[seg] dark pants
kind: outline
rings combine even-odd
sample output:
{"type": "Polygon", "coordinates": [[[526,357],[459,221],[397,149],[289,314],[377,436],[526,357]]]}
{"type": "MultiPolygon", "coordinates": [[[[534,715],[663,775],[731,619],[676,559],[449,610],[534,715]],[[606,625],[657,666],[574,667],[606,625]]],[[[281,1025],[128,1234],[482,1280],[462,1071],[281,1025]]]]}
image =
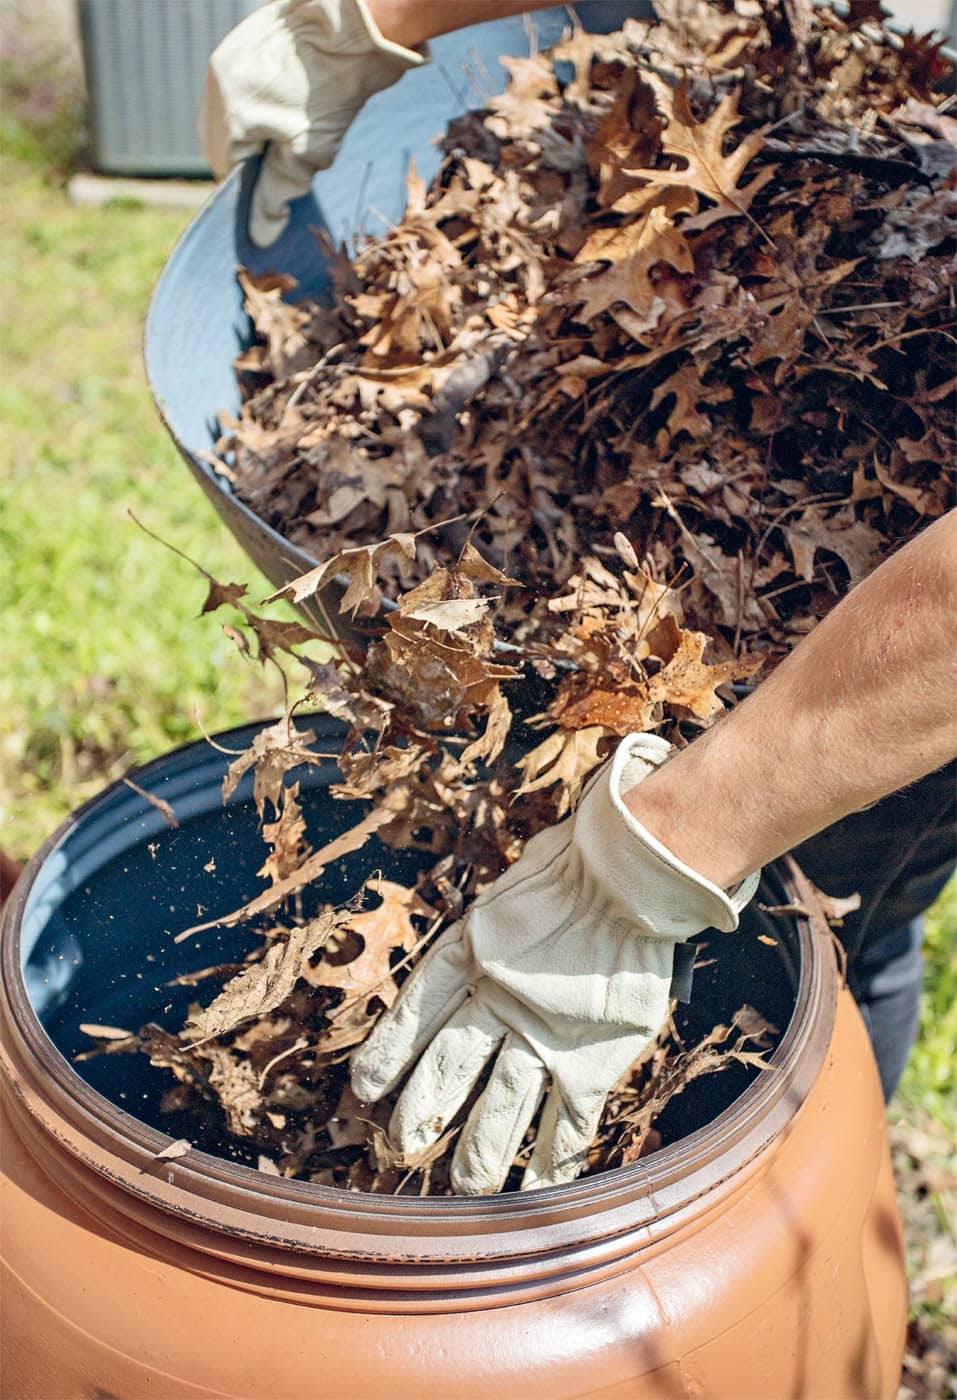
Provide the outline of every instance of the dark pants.
{"type": "Polygon", "coordinates": [[[871,1037],[886,1099],[892,1097],[917,1034],[921,991],[923,915],[952,875],[957,857],[957,765],[951,764],[862,812],[851,815],[800,846],[793,854],[813,882],[829,895],[846,896],[858,891],[862,908],[847,917],[838,933],[848,953],[848,983],[859,1005],[871,1037]]]}

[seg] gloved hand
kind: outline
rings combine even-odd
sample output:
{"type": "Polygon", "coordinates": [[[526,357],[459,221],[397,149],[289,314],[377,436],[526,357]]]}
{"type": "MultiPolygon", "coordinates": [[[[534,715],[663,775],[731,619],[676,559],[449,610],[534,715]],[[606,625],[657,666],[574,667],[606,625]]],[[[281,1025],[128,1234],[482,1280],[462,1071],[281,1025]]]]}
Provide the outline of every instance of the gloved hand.
{"type": "Polygon", "coordinates": [[[383,38],[364,0],[271,0],[246,18],[224,38],[211,57],[200,107],[199,132],[207,158],[216,176],[222,178],[232,166],[268,145],[252,200],[249,224],[250,239],[259,247],[268,247],[282,233],[288,220],[288,201],[308,192],[314,173],[331,165],[347,129],[368,98],[396,82],[407,69],[427,62],[427,50],[414,52],[383,38]]]}
{"type": "Polygon", "coordinates": [[[395,1004],[352,1057],[352,1090],[364,1102],[381,1099],[415,1066],[392,1115],[389,1132],[394,1147],[410,1156],[434,1143],[462,1105],[489,1061],[496,1059],[489,1082],[467,1118],[452,1160],[452,1185],[458,1195],[488,1194],[500,1190],[544,1092],[548,1094],[522,1190],[575,1179],[584,1163],[608,1093],[656,1035],[667,1017],[674,945],[709,926],[732,932],[757,886],[758,875],[749,876],[730,896],[690,870],[639,825],[620,798],[667,757],[671,747],[657,736],[635,735],[622,741],[613,759],[589,780],[574,816],[530,839],[520,859],[474,902],[464,919],[446,930],[404,985],[395,1004]]]}

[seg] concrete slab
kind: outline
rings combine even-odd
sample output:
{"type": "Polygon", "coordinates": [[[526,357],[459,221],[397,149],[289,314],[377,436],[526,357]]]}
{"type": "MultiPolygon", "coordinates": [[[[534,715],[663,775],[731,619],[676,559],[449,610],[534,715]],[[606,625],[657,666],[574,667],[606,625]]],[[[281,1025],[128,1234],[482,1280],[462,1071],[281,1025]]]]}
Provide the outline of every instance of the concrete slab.
{"type": "Polygon", "coordinates": [[[134,201],[147,205],[170,208],[196,209],[204,203],[216,187],[212,180],[143,179],[139,178],[102,176],[89,173],[78,173],[71,178],[67,186],[68,197],[77,204],[98,207],[104,206],[115,200],[134,201]]]}

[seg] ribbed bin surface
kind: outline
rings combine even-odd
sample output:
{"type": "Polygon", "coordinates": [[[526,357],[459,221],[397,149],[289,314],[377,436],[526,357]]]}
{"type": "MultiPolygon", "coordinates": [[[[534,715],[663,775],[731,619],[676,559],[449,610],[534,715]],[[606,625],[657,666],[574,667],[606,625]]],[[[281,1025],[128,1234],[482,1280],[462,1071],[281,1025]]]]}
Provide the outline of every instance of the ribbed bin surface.
{"type": "Polygon", "coordinates": [[[208,57],[224,35],[256,8],[261,0],[77,0],[89,94],[92,163],[97,170],[108,174],[201,176],[210,174],[196,133],[196,114],[208,57]]]}

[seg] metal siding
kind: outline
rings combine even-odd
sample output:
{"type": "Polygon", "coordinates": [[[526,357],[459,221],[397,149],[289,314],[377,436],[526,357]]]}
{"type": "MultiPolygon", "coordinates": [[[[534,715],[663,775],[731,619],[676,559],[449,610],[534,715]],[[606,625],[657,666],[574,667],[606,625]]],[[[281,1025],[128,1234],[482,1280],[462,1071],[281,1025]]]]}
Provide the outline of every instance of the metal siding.
{"type": "Polygon", "coordinates": [[[209,172],[196,134],[196,114],[208,57],[224,35],[256,8],[261,0],[77,0],[89,95],[92,165],[106,174],[207,176],[209,172]]]}

